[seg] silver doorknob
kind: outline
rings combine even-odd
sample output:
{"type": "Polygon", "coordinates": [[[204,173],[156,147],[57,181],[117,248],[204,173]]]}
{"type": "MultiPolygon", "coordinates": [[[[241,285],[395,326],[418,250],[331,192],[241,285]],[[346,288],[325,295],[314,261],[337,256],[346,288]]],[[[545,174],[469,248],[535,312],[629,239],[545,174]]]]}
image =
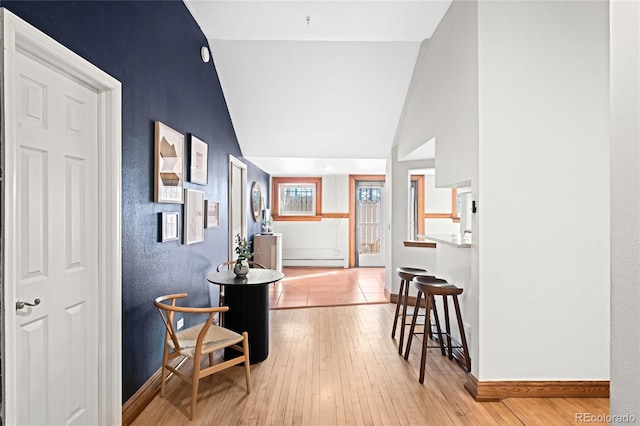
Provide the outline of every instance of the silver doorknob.
{"type": "Polygon", "coordinates": [[[39,305],[41,301],[40,299],[35,299],[33,303],[30,303],[21,301],[17,301],[16,304],[16,310],[18,310],[22,309],[26,306],[30,306],[31,307],[39,305]]]}

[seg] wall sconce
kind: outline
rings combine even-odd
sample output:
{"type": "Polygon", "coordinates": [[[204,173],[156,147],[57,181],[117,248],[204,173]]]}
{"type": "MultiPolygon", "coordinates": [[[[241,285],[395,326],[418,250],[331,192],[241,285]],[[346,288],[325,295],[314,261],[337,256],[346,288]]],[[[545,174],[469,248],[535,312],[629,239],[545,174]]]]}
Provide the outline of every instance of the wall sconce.
{"type": "Polygon", "coordinates": [[[210,59],[210,54],[209,50],[206,46],[202,46],[200,52],[202,61],[205,63],[208,63],[210,59]]]}

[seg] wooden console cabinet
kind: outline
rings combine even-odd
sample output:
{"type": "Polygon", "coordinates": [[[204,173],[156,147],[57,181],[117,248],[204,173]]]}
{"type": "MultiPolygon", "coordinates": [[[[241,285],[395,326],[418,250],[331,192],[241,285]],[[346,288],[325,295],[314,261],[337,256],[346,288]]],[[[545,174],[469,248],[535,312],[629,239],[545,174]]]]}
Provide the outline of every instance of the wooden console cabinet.
{"type": "Polygon", "coordinates": [[[267,235],[259,234],[254,236],[253,246],[254,252],[253,260],[273,270],[282,271],[282,234],[275,234],[267,235]]]}

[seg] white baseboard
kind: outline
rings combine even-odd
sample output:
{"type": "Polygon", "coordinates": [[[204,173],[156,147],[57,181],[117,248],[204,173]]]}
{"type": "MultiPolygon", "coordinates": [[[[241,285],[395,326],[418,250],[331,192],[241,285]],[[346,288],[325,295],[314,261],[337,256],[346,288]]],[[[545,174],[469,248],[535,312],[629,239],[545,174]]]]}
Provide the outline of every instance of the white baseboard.
{"type": "Polygon", "coordinates": [[[341,267],[348,268],[348,262],[344,259],[283,259],[282,262],[283,266],[288,267],[341,267]]]}

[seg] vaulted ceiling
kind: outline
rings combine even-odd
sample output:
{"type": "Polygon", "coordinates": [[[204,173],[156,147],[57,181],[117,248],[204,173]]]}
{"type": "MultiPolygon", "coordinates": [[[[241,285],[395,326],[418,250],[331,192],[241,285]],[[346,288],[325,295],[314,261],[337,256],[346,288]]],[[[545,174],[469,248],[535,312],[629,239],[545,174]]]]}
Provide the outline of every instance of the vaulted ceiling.
{"type": "Polygon", "coordinates": [[[452,1],[303,1],[183,0],[209,40],[212,55],[243,155],[272,175],[307,175],[383,173],[401,115],[421,42],[430,38],[452,1]]]}

